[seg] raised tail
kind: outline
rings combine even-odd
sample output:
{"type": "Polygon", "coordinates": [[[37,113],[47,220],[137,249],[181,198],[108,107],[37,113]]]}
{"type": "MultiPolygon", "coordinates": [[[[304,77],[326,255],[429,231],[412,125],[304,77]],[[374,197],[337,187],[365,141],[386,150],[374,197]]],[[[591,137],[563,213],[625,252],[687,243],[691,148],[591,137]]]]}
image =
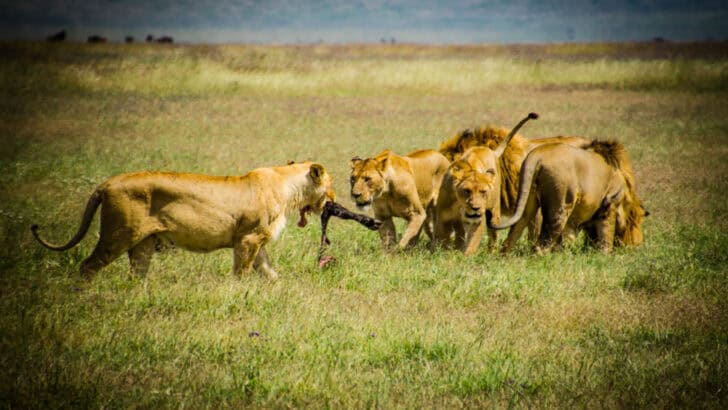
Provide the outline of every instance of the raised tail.
{"type": "Polygon", "coordinates": [[[90,226],[97,209],[102,201],[102,193],[97,190],[92,194],[87,203],[82,219],[80,227],[73,238],[69,242],[64,245],[55,245],[48,242],[41,238],[38,233],[39,225],[31,225],[31,231],[38,242],[47,248],[56,251],[65,251],[77,245],[83,238],[87,232],[90,226]]]}
{"type": "Polygon", "coordinates": [[[517,132],[525,123],[531,119],[538,119],[538,113],[531,112],[516,125],[510,132],[507,136],[504,141],[503,141],[496,147],[495,152],[497,157],[500,157],[502,155],[511,139],[515,136],[517,132]]]}
{"type": "Polygon", "coordinates": [[[519,192],[515,212],[510,218],[504,219],[493,225],[489,220],[488,224],[490,228],[499,230],[508,228],[517,223],[521,218],[527,205],[534,177],[540,168],[541,163],[540,159],[529,161],[527,157],[523,164],[519,179],[519,192]]]}

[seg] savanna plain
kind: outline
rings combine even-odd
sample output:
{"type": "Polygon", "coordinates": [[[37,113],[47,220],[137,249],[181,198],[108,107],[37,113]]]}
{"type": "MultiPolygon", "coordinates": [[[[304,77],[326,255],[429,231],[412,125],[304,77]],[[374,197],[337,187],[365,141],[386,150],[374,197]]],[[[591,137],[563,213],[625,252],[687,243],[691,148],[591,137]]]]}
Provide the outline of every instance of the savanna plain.
{"type": "Polygon", "coordinates": [[[0,43],[0,405],[5,408],[108,407],[136,408],[315,407],[351,408],[488,407],[678,407],[727,408],[728,399],[728,42],[707,43],[575,44],[451,47],[396,45],[236,46],[0,43]],[[531,110],[542,116],[519,131],[525,138],[565,135],[618,139],[624,143],[634,164],[640,196],[651,213],[644,224],[645,244],[604,255],[576,243],[560,252],[535,257],[524,237],[513,255],[489,254],[484,245],[473,258],[448,250],[429,251],[426,237],[412,250],[385,255],[376,234],[349,221],[331,220],[328,232],[336,262],[323,270],[317,267],[320,226],[314,217],[306,228],[296,228],[293,215],[283,235],[267,248],[281,279],[272,283],[257,273],[240,278],[232,275],[232,250],[201,254],[173,251],[156,255],[147,277],[131,276],[124,256],[87,282],[78,275],[79,264],[95,245],[98,221],[78,247],[66,252],[51,252],[35,242],[28,227],[37,222],[48,239],[62,244],[76,232],[86,200],[97,184],[114,174],[140,170],[166,170],[237,176],[257,167],[283,165],[289,160],[316,160],[333,175],[339,202],[353,209],[348,193],[349,160],[354,156],[369,157],[388,147],[401,155],[419,148],[434,148],[460,129],[486,124],[509,128],[531,110]]]}

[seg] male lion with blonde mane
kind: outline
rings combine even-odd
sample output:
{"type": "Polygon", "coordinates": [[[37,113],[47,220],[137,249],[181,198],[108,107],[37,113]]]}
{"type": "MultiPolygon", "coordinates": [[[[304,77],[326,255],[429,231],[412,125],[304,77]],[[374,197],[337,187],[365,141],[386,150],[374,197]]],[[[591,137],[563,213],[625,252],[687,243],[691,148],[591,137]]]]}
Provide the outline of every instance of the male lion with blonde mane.
{"type": "MultiPolygon", "coordinates": [[[[483,235],[487,218],[491,222],[499,221],[501,214],[501,189],[504,177],[501,159],[518,130],[529,120],[538,118],[538,114],[530,113],[495,147],[481,146],[474,146],[467,148],[460,158],[451,164],[442,182],[436,208],[434,243],[448,247],[454,234],[455,246],[467,255],[471,255],[476,252],[483,235]]],[[[494,250],[496,246],[497,235],[495,230],[489,229],[489,249],[494,250]]]]}
{"type": "Polygon", "coordinates": [[[264,247],[269,240],[276,239],[286,225],[286,213],[295,209],[300,212],[299,226],[306,226],[306,213],[313,212],[320,213],[326,201],[335,199],[330,176],[321,164],[305,162],[283,166],[257,169],[240,176],[212,176],[182,173],[149,172],[129,173],[115,176],[100,184],[88,200],[79,229],[73,238],[65,245],[53,245],[39,237],[37,224],[31,228],[36,239],[47,248],[58,251],[67,250],[79,243],[88,230],[97,208],[101,206],[99,241],[91,255],[81,263],[81,275],[88,278],[116,259],[124,252],[128,253],[132,273],[143,275],[147,272],[157,243],[161,241],[192,251],[207,252],[223,248],[234,248],[233,273],[237,275],[248,274],[253,267],[275,280],[278,275],[272,267],[264,247]]]}
{"type": "MultiPolygon", "coordinates": [[[[528,153],[540,145],[552,143],[563,143],[579,147],[584,147],[590,144],[591,140],[585,138],[572,136],[561,136],[531,139],[516,134],[510,139],[503,154],[499,157],[498,166],[498,174],[501,181],[500,186],[501,213],[508,215],[514,213],[518,192],[518,182],[521,166],[528,153]]],[[[506,140],[509,133],[508,129],[486,125],[471,129],[467,129],[460,131],[442,143],[439,150],[447,158],[451,161],[459,159],[468,148],[479,146],[487,147],[493,150],[506,140]]],[[[529,239],[533,240],[537,237],[540,224],[540,212],[529,226],[529,239]]]]}
{"type": "Polygon", "coordinates": [[[511,218],[490,224],[491,228],[497,229],[512,228],[503,246],[504,251],[510,249],[517,240],[527,223],[534,218],[539,206],[544,216],[539,238],[534,248],[538,254],[549,250],[562,239],[564,229],[568,228],[574,231],[584,229],[589,243],[607,254],[615,245],[639,245],[643,239],[641,225],[646,212],[636,194],[633,172],[627,153],[622,144],[612,141],[595,141],[583,149],[564,144],[547,144],[535,148],[524,161],[520,177],[519,195],[515,212],[511,218]]]}
{"type": "Polygon", "coordinates": [[[372,207],[376,219],[382,221],[379,232],[384,249],[391,249],[396,242],[396,231],[392,217],[404,218],[407,222],[407,226],[398,244],[400,249],[415,245],[423,226],[427,235],[432,239],[432,226],[433,210],[444,174],[450,163],[440,152],[432,150],[419,150],[404,156],[397,155],[388,149],[372,158],[363,159],[356,157],[351,160],[351,195],[358,208],[372,207]]]}

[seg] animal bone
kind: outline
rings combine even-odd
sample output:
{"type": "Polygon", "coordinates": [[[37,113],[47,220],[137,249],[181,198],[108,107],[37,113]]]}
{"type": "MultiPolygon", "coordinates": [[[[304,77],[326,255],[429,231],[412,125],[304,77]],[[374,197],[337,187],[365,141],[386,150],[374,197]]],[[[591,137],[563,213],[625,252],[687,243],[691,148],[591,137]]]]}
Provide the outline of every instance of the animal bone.
{"type": "Polygon", "coordinates": [[[320,249],[319,254],[319,267],[322,268],[332,262],[335,258],[329,255],[324,255],[324,251],[330,242],[326,234],[327,227],[329,219],[333,216],[346,220],[354,220],[358,222],[362,225],[371,230],[377,230],[382,222],[362,214],[354,213],[338,203],[329,200],[324,206],[321,216],[321,220],[322,232],[320,249]]]}

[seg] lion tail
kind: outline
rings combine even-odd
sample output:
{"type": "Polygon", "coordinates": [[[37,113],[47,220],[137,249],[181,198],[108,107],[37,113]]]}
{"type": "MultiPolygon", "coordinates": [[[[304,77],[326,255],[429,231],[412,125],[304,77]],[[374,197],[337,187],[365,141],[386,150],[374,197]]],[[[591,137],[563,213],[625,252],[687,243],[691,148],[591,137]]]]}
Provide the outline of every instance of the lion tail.
{"type": "Polygon", "coordinates": [[[500,223],[492,224],[489,222],[489,228],[498,230],[508,228],[517,223],[522,217],[528,202],[529,196],[534,179],[541,166],[541,162],[540,158],[529,161],[530,155],[524,161],[519,179],[519,192],[515,210],[512,216],[506,219],[501,219],[500,223]]]}
{"type": "Polygon", "coordinates": [[[516,134],[521,127],[528,121],[531,119],[538,119],[539,115],[535,112],[531,112],[516,125],[510,132],[507,136],[506,139],[499,144],[494,151],[495,151],[497,157],[502,156],[507,146],[511,140],[516,134]]]}
{"type": "Polygon", "coordinates": [[[40,237],[38,233],[39,226],[35,224],[31,226],[31,230],[36,240],[41,244],[47,248],[56,251],[65,251],[77,245],[83,238],[87,232],[90,226],[97,209],[102,201],[102,191],[96,190],[91,196],[88,201],[83,215],[80,227],[73,238],[69,242],[64,245],[57,245],[49,243],[40,237]]]}

